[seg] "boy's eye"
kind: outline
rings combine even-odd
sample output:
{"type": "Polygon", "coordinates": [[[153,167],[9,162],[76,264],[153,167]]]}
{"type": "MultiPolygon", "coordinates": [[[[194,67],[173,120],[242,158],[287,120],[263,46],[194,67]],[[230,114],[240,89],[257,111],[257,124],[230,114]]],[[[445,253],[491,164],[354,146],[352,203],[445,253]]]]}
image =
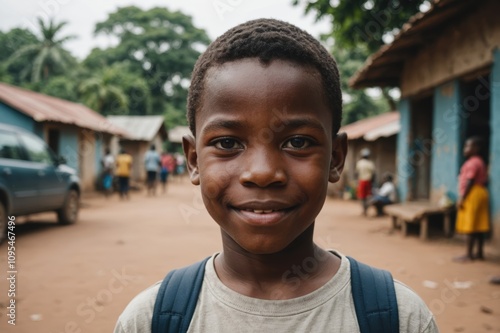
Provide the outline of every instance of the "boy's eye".
{"type": "Polygon", "coordinates": [[[244,147],[238,142],[234,139],[228,138],[223,138],[216,141],[215,140],[214,146],[219,149],[225,150],[240,149],[244,147]]]}
{"type": "Polygon", "coordinates": [[[285,142],[284,147],[285,148],[297,149],[301,149],[309,147],[311,143],[309,139],[302,137],[294,137],[285,142]]]}

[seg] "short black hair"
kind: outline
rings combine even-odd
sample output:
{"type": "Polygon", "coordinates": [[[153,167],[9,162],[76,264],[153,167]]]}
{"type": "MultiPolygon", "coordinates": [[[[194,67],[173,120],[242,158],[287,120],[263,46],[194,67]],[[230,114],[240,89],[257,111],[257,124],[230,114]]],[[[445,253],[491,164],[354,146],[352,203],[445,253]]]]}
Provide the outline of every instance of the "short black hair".
{"type": "Polygon", "coordinates": [[[477,151],[477,152],[481,154],[484,146],[485,145],[485,141],[483,137],[479,136],[472,136],[466,139],[468,140],[465,141],[469,141],[473,144],[472,145],[476,147],[477,151]]]}
{"type": "Polygon", "coordinates": [[[338,68],[334,59],[320,43],[308,33],[289,23],[273,19],[257,19],[239,25],[229,30],[215,40],[199,58],[196,63],[192,75],[192,80],[188,95],[187,108],[187,115],[189,127],[194,136],[196,128],[195,119],[195,114],[201,107],[205,81],[208,70],[213,67],[217,67],[227,62],[248,58],[257,58],[265,64],[275,59],[286,60],[314,67],[321,76],[325,94],[333,117],[333,134],[337,134],[340,127],[342,116],[342,98],[338,68]]]}

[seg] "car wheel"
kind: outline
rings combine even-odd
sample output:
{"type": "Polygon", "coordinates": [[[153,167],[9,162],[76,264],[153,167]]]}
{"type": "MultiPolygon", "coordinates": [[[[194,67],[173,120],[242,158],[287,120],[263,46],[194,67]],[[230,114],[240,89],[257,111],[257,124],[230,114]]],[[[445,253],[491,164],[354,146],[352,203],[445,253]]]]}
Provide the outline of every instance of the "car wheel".
{"type": "Polygon", "coordinates": [[[1,201],[0,203],[0,244],[2,244],[5,240],[7,236],[7,223],[8,225],[7,212],[5,206],[1,201]]]}
{"type": "Polygon", "coordinates": [[[68,192],[64,205],[61,209],[57,211],[58,218],[58,222],[65,225],[74,223],[77,221],[79,208],[79,193],[73,189],[68,192]]]}

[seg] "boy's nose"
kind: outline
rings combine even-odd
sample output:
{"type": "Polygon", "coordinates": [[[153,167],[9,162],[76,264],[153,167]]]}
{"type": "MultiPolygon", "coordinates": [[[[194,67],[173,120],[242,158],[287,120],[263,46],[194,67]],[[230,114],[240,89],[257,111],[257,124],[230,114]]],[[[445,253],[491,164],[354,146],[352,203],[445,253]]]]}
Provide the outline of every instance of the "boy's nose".
{"type": "Polygon", "coordinates": [[[259,187],[276,186],[280,186],[286,184],[287,180],[287,176],[283,164],[284,162],[279,154],[275,153],[275,154],[259,149],[252,152],[248,151],[244,164],[243,171],[240,175],[240,183],[246,186],[250,186],[254,185],[259,187]]]}

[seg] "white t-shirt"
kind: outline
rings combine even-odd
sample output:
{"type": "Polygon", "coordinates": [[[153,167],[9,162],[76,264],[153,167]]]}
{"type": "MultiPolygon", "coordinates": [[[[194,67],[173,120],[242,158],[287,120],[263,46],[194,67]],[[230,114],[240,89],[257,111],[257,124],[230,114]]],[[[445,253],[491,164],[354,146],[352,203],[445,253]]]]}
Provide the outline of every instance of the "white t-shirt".
{"type": "MultiPolygon", "coordinates": [[[[335,252],[341,259],[341,265],[336,275],[320,288],[304,296],[286,300],[263,300],[242,295],[226,287],[219,279],[215,271],[213,257],[208,260],[201,291],[188,333],[213,333],[256,332],[260,333],[301,332],[344,332],[354,333],[359,332],[351,291],[350,266],[348,258],[335,252]]],[[[396,297],[398,302],[400,333],[434,333],[438,332],[433,316],[422,300],[408,287],[395,280],[396,297]]],[[[120,316],[115,328],[114,333],[151,333],[151,322],[154,305],[161,282],[160,281],[139,294],[133,299],[120,316]]]]}
{"type": "Polygon", "coordinates": [[[160,156],[157,151],[150,150],[148,151],[147,151],[144,158],[146,171],[158,171],[159,166],[160,162],[160,156]]]}
{"type": "Polygon", "coordinates": [[[103,162],[104,168],[107,170],[113,170],[114,168],[115,163],[115,159],[114,159],[113,155],[109,154],[104,157],[103,162]]]}
{"type": "Polygon", "coordinates": [[[387,197],[393,202],[397,201],[396,200],[396,192],[395,185],[391,182],[385,182],[381,187],[378,193],[378,194],[382,196],[387,197]]]}
{"type": "Polygon", "coordinates": [[[358,160],[356,164],[356,170],[358,174],[358,179],[366,181],[367,180],[371,180],[373,177],[375,169],[375,166],[373,162],[367,159],[362,159],[358,160]]]}

